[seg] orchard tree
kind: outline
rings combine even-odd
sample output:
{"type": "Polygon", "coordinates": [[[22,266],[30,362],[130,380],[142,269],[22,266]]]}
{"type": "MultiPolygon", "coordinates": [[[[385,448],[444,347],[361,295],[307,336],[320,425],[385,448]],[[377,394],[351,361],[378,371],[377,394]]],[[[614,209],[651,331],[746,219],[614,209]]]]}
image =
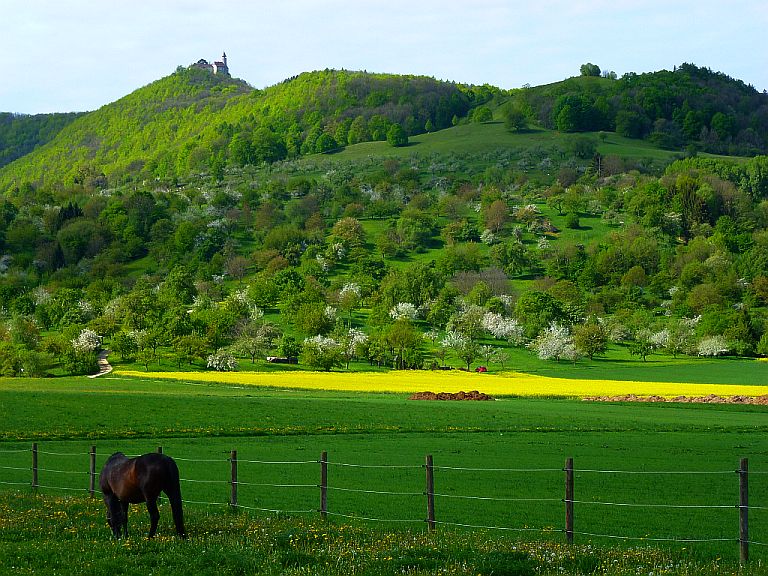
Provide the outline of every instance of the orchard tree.
{"type": "Polygon", "coordinates": [[[395,123],[388,128],[386,140],[392,147],[403,147],[408,145],[409,141],[407,133],[400,124],[395,123]]]}
{"type": "Polygon", "coordinates": [[[607,349],[608,345],[608,340],[606,332],[602,325],[596,322],[590,322],[575,327],[573,337],[574,344],[579,352],[589,357],[592,361],[595,355],[603,354],[607,349]]]}
{"type": "Polygon", "coordinates": [[[467,370],[470,370],[471,364],[480,353],[480,348],[477,343],[460,332],[449,330],[442,341],[444,347],[452,349],[456,356],[466,364],[467,370]]]}
{"type": "Polygon", "coordinates": [[[320,335],[316,335],[305,339],[303,343],[300,359],[302,362],[312,367],[321,369],[325,371],[329,371],[333,368],[343,366],[343,353],[342,348],[337,341],[332,338],[320,335]]]}
{"type": "Polygon", "coordinates": [[[412,325],[411,321],[406,318],[400,318],[386,328],[383,335],[384,341],[390,350],[394,359],[394,367],[397,369],[412,369],[420,367],[423,359],[422,349],[423,337],[421,333],[412,325]]]}

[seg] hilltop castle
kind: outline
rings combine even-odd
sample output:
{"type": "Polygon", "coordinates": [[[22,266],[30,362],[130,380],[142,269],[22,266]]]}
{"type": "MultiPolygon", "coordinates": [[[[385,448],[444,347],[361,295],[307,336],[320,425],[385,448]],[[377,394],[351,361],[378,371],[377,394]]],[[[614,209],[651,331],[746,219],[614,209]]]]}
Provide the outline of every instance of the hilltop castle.
{"type": "Polygon", "coordinates": [[[190,68],[197,68],[209,71],[214,74],[220,74],[228,76],[230,75],[227,63],[227,56],[225,52],[222,53],[221,60],[210,63],[204,59],[199,60],[190,66],[190,68]]]}

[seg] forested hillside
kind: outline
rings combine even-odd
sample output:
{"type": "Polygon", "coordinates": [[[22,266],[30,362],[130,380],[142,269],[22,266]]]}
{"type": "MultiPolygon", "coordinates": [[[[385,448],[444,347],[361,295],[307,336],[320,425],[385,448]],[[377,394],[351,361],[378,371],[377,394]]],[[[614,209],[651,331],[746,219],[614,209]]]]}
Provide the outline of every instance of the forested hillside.
{"type": "MultiPolygon", "coordinates": [[[[302,366],[345,369],[352,361],[393,368],[490,365],[505,367],[512,361],[569,361],[586,365],[607,354],[645,359],[656,353],[671,357],[768,354],[768,156],[729,160],[703,155],[678,160],[646,143],[636,149],[615,132],[573,136],[537,127],[529,109],[526,127],[501,123],[522,100],[489,87],[463,87],[426,78],[329,71],[304,74],[263,91],[199,70],[179,69],[176,73],[69,124],[51,142],[0,171],[6,195],[0,201],[0,371],[4,376],[93,371],[96,351],[103,343],[113,350],[113,361],[171,368],[257,366],[268,355],[299,357],[302,366]],[[387,141],[395,126],[407,134],[408,147],[387,141]]],[[[578,82],[603,84],[625,81],[588,77],[578,82]]]]}
{"type": "Polygon", "coordinates": [[[586,65],[582,69],[582,76],[547,86],[523,89],[514,93],[514,99],[544,126],[563,131],[614,131],[627,137],[648,139],[662,147],[675,150],[704,151],[719,154],[744,155],[765,154],[768,150],[768,95],[726,75],[690,64],[684,64],[674,70],[640,74],[627,74],[618,79],[611,72],[601,76],[599,67],[586,65]]]}
{"type": "Polygon", "coordinates": [[[29,153],[38,147],[52,140],[60,130],[80,116],[82,113],[69,113],[26,115],[9,113],[0,113],[0,167],[5,165],[29,153]]]}
{"type": "Polygon", "coordinates": [[[170,178],[211,171],[220,175],[226,164],[238,166],[271,162],[298,155],[325,152],[358,142],[386,139],[389,130],[395,123],[411,135],[446,127],[467,113],[475,95],[473,90],[423,77],[401,76],[340,71],[308,72],[262,91],[253,89],[244,82],[197,69],[180,67],[175,73],[80,118],[62,130],[51,143],[0,171],[0,190],[30,184],[36,187],[61,187],[86,181],[102,186],[121,183],[131,178],[170,178]]]}

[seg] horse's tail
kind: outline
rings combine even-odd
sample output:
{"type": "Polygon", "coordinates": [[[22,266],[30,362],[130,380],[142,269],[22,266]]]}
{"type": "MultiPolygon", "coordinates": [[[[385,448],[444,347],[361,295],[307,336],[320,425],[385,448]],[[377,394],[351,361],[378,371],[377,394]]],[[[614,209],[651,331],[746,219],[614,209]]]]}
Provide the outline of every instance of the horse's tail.
{"type": "Polygon", "coordinates": [[[180,486],[179,472],[175,462],[171,460],[171,478],[165,491],[170,503],[173,517],[177,533],[180,537],[186,538],[186,534],[183,516],[181,491],[180,486]]]}

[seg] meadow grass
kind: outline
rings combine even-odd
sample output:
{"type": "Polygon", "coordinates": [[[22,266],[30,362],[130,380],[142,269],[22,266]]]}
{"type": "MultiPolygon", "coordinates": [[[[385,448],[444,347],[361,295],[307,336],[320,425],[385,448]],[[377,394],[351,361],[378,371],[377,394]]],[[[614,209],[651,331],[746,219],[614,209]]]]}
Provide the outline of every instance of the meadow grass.
{"type": "Polygon", "coordinates": [[[756,562],[740,571],[734,563],[719,559],[699,558],[685,551],[671,551],[643,545],[626,549],[532,541],[480,531],[475,532],[390,530],[282,516],[258,517],[245,513],[214,513],[194,507],[186,510],[187,524],[194,527],[186,541],[171,536],[167,506],[161,506],[160,534],[152,541],[136,534],[145,518],[132,515],[133,536],[120,541],[111,540],[104,525],[102,507],[96,499],[51,497],[0,493],[0,573],[18,575],[65,574],[74,576],[112,574],[131,576],[185,574],[218,575],[338,575],[387,576],[399,574],[425,575],[430,574],[484,576],[499,575],[525,576],[559,574],[634,575],[638,574],[703,575],[756,575],[766,573],[756,562]]]}
{"type": "MultiPolygon", "coordinates": [[[[492,402],[463,403],[413,402],[401,394],[288,390],[216,383],[121,377],[95,380],[83,378],[0,380],[0,460],[4,467],[0,481],[21,484],[0,486],[8,491],[28,491],[30,441],[40,443],[40,467],[61,472],[40,472],[41,496],[54,520],[64,511],[55,533],[63,537],[78,521],[58,495],[75,495],[75,508],[87,486],[87,452],[96,444],[99,467],[113,450],[134,454],[155,450],[159,444],[180,462],[190,531],[203,548],[221,550],[222,565],[236,572],[239,558],[251,558],[252,573],[280,573],[282,556],[265,554],[263,549],[230,531],[215,535],[207,529],[241,517],[228,515],[230,450],[239,451],[239,499],[254,526],[266,527],[274,547],[279,536],[267,528],[283,521],[286,528],[310,525],[335,533],[350,530],[361,538],[347,544],[363,555],[366,539],[389,538],[401,543],[409,538],[434,538],[449,554],[450,542],[486,540],[491,551],[509,551],[512,545],[560,551],[563,539],[563,465],[566,457],[574,457],[577,475],[576,531],[632,537],[730,539],[725,543],[656,544],[650,554],[676,566],[681,558],[707,573],[703,566],[717,565],[726,574],[737,558],[736,469],[740,457],[750,457],[752,506],[752,539],[768,542],[768,516],[758,508],[768,502],[767,462],[764,438],[768,428],[768,413],[760,406],[660,404],[600,404],[553,398],[507,398],[492,402]],[[434,456],[437,502],[438,536],[425,535],[424,455],[434,456]],[[333,514],[327,526],[318,522],[319,455],[329,452],[329,511],[333,514]],[[621,508],[596,503],[729,505],[724,509],[621,508]],[[607,474],[587,470],[613,470],[643,472],[699,472],[695,474],[607,474]],[[454,524],[535,530],[520,533],[503,530],[464,529],[454,524]],[[266,510],[305,511],[289,519],[266,510]],[[384,520],[372,523],[347,517],[384,520]],[[298,462],[283,465],[263,462],[298,462]]],[[[32,540],[14,545],[12,555],[35,565],[31,551],[41,546],[57,549],[52,564],[36,563],[37,569],[60,565],[84,546],[83,540],[53,542],[47,535],[40,544],[32,540]]],[[[577,536],[577,543],[599,558],[624,557],[612,550],[626,549],[628,559],[643,542],[631,540],[609,550],[611,539],[577,536]]],[[[320,550],[304,549],[295,573],[343,573],[350,565],[329,569],[320,550]]],[[[476,573],[478,554],[454,564],[440,555],[438,565],[451,565],[452,574],[476,573]]],[[[137,563],[160,545],[132,538],[137,563]]],[[[384,573],[377,559],[355,567],[358,573],[384,573]]],[[[386,555],[427,562],[429,554],[386,551],[386,555]]],[[[104,524],[86,540],[110,546],[104,524]]],[[[136,534],[146,531],[146,513],[135,512],[136,534]]],[[[176,541],[157,561],[174,563],[176,541]]],[[[20,496],[14,518],[22,518],[29,502],[20,496]]],[[[765,560],[763,547],[753,547],[755,565],[765,560]]],[[[194,556],[195,573],[207,573],[197,565],[205,559],[194,556]]],[[[560,568],[546,565],[541,573],[555,573],[560,568]]],[[[421,573],[437,573],[424,565],[421,573]]]]}

